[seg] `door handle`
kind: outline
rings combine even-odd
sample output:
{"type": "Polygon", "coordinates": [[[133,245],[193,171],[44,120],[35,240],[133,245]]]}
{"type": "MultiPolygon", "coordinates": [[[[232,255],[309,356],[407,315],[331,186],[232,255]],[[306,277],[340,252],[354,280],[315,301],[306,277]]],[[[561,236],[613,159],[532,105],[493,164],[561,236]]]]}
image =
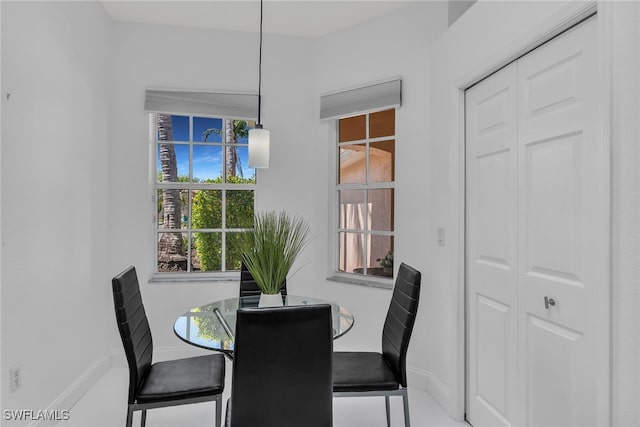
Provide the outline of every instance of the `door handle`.
{"type": "Polygon", "coordinates": [[[556,305],[556,301],[552,298],[545,296],[544,299],[545,309],[549,309],[551,307],[556,305]]]}

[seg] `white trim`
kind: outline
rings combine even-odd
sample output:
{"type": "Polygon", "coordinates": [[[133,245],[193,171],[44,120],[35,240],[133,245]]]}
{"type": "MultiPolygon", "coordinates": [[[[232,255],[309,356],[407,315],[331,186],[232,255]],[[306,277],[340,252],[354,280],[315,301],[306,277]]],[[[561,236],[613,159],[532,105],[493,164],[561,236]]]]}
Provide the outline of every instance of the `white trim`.
{"type": "MultiPolygon", "coordinates": [[[[334,149],[329,170],[332,174],[329,199],[330,203],[329,222],[330,231],[329,236],[329,259],[334,261],[328,265],[328,276],[325,280],[389,289],[393,288],[393,278],[381,279],[375,276],[357,274],[338,271],[340,263],[340,255],[338,234],[345,232],[363,235],[365,252],[369,245],[368,241],[371,235],[390,237],[395,240],[395,229],[382,231],[369,229],[366,217],[363,228],[358,230],[339,228],[340,220],[340,209],[339,192],[345,190],[364,190],[364,205],[367,205],[368,190],[385,189],[395,190],[395,175],[394,181],[384,182],[369,182],[369,172],[370,144],[380,141],[394,140],[397,144],[397,107],[391,107],[380,111],[394,110],[394,134],[383,137],[370,138],[369,131],[369,123],[371,111],[359,113],[358,116],[365,116],[365,139],[355,141],[339,142],[339,120],[346,117],[339,117],[331,121],[330,143],[339,149],[334,149]],[[348,183],[342,184],[338,183],[338,174],[340,159],[338,154],[340,147],[355,144],[365,144],[365,183],[348,183]]],[[[395,213],[395,202],[393,208],[395,213]]]]}
{"type": "Polygon", "coordinates": [[[466,76],[458,82],[457,87],[466,89],[485,78],[496,71],[528,53],[583,20],[596,13],[598,6],[597,1],[578,1],[570,3],[554,15],[548,18],[522,37],[515,40],[500,51],[490,57],[483,63],[470,69],[466,76]]]}
{"type": "MultiPolygon", "coordinates": [[[[451,244],[449,249],[452,262],[450,270],[451,288],[451,300],[455,306],[450,310],[452,323],[457,339],[452,340],[451,352],[455,361],[451,364],[451,386],[450,395],[435,392],[434,396],[448,411],[453,418],[463,421],[465,412],[465,305],[465,185],[464,90],[511,62],[595,13],[599,11],[599,59],[599,84],[601,88],[601,116],[603,131],[603,148],[610,150],[611,146],[610,114],[611,82],[611,51],[612,31],[610,6],[603,2],[588,1],[586,2],[572,2],[500,51],[487,57],[486,61],[479,66],[470,64],[467,72],[451,86],[452,108],[451,139],[458,142],[451,145],[450,162],[452,229],[451,244]]],[[[609,395],[604,411],[609,412],[604,416],[611,421],[611,376],[609,368],[608,378],[600,378],[600,383],[608,384],[604,393],[609,395]]],[[[603,297],[602,309],[610,313],[610,285],[603,297]]],[[[603,173],[609,170],[609,153],[603,153],[603,173]]],[[[606,363],[610,366],[611,357],[609,353],[606,363]]],[[[605,258],[610,259],[610,247],[605,258]]],[[[611,205],[610,200],[606,200],[609,210],[611,205]]],[[[612,338],[609,333],[608,342],[612,338]]],[[[609,235],[606,241],[610,241],[609,235]]],[[[610,192],[606,191],[608,197],[610,192]]]]}
{"type": "Polygon", "coordinates": [[[423,370],[412,367],[407,367],[408,374],[408,388],[421,390],[430,393],[438,403],[445,402],[451,398],[451,392],[431,371],[423,370]]]}
{"type": "MultiPolygon", "coordinates": [[[[187,257],[188,268],[192,267],[191,261],[192,235],[198,232],[212,232],[219,233],[221,237],[221,265],[226,266],[226,237],[228,233],[245,232],[251,230],[246,228],[226,228],[226,211],[227,191],[252,191],[254,195],[254,211],[256,206],[257,180],[258,171],[254,169],[254,183],[235,184],[227,182],[227,174],[223,156],[222,165],[222,183],[180,182],[157,182],[158,148],[164,142],[157,139],[158,131],[157,116],[163,112],[149,112],[150,173],[149,182],[151,194],[151,203],[153,207],[152,222],[154,227],[153,250],[153,269],[150,275],[149,283],[166,282],[210,282],[229,281],[238,275],[239,271],[230,269],[205,271],[158,272],[158,238],[161,233],[179,233],[187,235],[189,251],[187,257]],[[157,208],[157,193],[165,189],[188,190],[188,227],[177,229],[160,229],[159,224],[159,218],[157,208]],[[221,228],[197,229],[192,228],[192,200],[193,195],[191,190],[216,190],[221,192],[221,228]]],[[[220,147],[222,153],[225,153],[225,148],[232,145],[227,139],[226,132],[222,132],[221,142],[205,143],[201,141],[194,141],[193,129],[194,125],[194,118],[207,117],[199,114],[179,113],[187,116],[189,120],[189,141],[165,141],[170,144],[189,146],[189,178],[193,179],[193,150],[194,146],[220,147]]],[[[241,118],[231,118],[226,116],[218,115],[214,119],[220,119],[222,127],[221,132],[225,130],[226,121],[245,120],[241,118]]],[[[246,143],[234,144],[240,147],[249,147],[246,143]]]]}
{"type": "Polygon", "coordinates": [[[612,316],[613,269],[612,212],[613,208],[612,193],[611,187],[613,183],[611,165],[613,144],[612,127],[613,61],[613,6],[611,2],[601,1],[597,3],[598,19],[598,71],[597,69],[599,86],[598,101],[599,109],[598,113],[602,144],[600,176],[610,177],[606,187],[599,191],[603,198],[600,204],[603,208],[602,216],[609,226],[605,230],[600,240],[606,244],[600,258],[608,260],[605,276],[609,282],[598,297],[601,302],[597,308],[602,311],[596,318],[607,318],[609,322],[606,339],[608,347],[601,362],[609,368],[598,377],[600,396],[598,400],[600,410],[605,413],[600,414],[599,419],[607,419],[607,425],[613,425],[613,391],[612,357],[613,347],[612,342],[613,336],[612,329],[613,325],[612,316]]]}
{"type": "MultiPolygon", "coordinates": [[[[70,410],[98,381],[111,367],[111,357],[107,354],[99,358],[84,372],[46,408],[45,412],[64,411],[70,410]]],[[[58,423],[58,420],[35,420],[29,424],[29,427],[54,426],[58,423]]]]}
{"type": "Polygon", "coordinates": [[[336,272],[332,275],[326,278],[326,280],[331,281],[343,283],[373,287],[384,289],[393,289],[394,285],[392,278],[384,279],[375,279],[375,276],[369,276],[336,272]]]}

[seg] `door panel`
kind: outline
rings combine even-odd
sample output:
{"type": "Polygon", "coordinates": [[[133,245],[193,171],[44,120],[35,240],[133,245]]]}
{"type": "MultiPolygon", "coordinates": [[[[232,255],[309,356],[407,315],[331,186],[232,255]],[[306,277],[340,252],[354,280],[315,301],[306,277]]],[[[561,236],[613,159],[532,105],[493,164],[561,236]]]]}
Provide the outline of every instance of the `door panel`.
{"type": "Polygon", "coordinates": [[[607,154],[603,152],[597,110],[597,18],[591,18],[536,49],[466,91],[466,197],[467,371],[467,420],[476,427],[507,425],[538,426],[559,426],[606,425],[609,399],[608,368],[608,260],[606,256],[608,219],[604,195],[610,179],[603,169],[607,154]]]}
{"type": "Polygon", "coordinates": [[[582,402],[588,392],[588,381],[566,381],[567,376],[579,378],[584,366],[583,356],[578,350],[576,343],[584,338],[581,333],[564,327],[546,319],[528,315],[527,320],[527,341],[528,353],[531,357],[526,368],[527,393],[523,398],[526,402],[526,421],[520,425],[535,426],[572,426],[581,425],[578,415],[582,410],[582,402]],[[553,363],[548,362],[553,359],[553,363]]]}
{"type": "Polygon", "coordinates": [[[599,319],[605,324],[598,326],[595,321],[598,308],[597,290],[606,286],[606,259],[600,259],[606,227],[602,206],[602,181],[607,179],[598,174],[601,153],[596,111],[597,100],[596,21],[591,19],[518,60],[518,194],[519,214],[518,231],[519,283],[520,362],[521,424],[534,426],[557,425],[598,425],[598,386],[594,372],[600,369],[598,354],[607,344],[601,330],[606,328],[606,319],[599,319]],[[554,299],[555,305],[545,305],[545,297],[554,299]]]}
{"type": "Polygon", "coordinates": [[[507,425],[514,414],[516,377],[516,345],[517,321],[515,305],[516,252],[516,156],[514,151],[516,144],[516,68],[513,64],[468,91],[466,95],[467,115],[467,175],[468,199],[467,244],[468,276],[469,326],[475,332],[468,335],[468,350],[470,363],[467,370],[467,417],[482,425],[507,425]]]}

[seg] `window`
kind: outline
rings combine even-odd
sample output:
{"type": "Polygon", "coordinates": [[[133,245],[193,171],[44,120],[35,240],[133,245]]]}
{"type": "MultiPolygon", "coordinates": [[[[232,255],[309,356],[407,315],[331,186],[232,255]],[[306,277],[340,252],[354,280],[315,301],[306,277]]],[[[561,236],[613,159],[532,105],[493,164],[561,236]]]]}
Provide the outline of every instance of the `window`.
{"type": "Polygon", "coordinates": [[[246,246],[248,231],[253,227],[255,183],[255,170],[247,168],[248,150],[247,140],[249,125],[248,121],[202,116],[153,113],[153,137],[155,141],[156,165],[156,177],[155,192],[157,205],[156,250],[156,272],[202,274],[208,272],[220,272],[240,270],[242,251],[246,246]]]}
{"type": "Polygon", "coordinates": [[[394,225],[395,131],[395,108],[338,119],[337,164],[337,178],[336,193],[338,210],[337,215],[337,272],[350,274],[383,277],[393,277],[394,225]]]}

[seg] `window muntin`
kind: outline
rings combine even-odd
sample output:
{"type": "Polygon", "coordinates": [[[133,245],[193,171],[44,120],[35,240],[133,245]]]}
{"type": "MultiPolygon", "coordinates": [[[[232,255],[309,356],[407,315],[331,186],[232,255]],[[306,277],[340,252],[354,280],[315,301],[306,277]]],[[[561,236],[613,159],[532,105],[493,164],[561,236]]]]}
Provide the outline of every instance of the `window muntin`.
{"type": "Polygon", "coordinates": [[[156,273],[188,273],[198,275],[240,270],[242,251],[246,248],[248,232],[253,226],[256,174],[255,169],[248,168],[248,151],[247,138],[249,125],[246,121],[221,118],[186,115],[173,115],[156,113],[154,117],[155,128],[156,176],[157,217],[156,238],[156,273]]]}
{"type": "Polygon", "coordinates": [[[394,246],[395,158],[395,109],[391,109],[338,119],[337,166],[337,183],[336,187],[338,207],[337,218],[337,271],[341,273],[381,277],[392,277],[393,267],[392,261],[394,246]]]}

